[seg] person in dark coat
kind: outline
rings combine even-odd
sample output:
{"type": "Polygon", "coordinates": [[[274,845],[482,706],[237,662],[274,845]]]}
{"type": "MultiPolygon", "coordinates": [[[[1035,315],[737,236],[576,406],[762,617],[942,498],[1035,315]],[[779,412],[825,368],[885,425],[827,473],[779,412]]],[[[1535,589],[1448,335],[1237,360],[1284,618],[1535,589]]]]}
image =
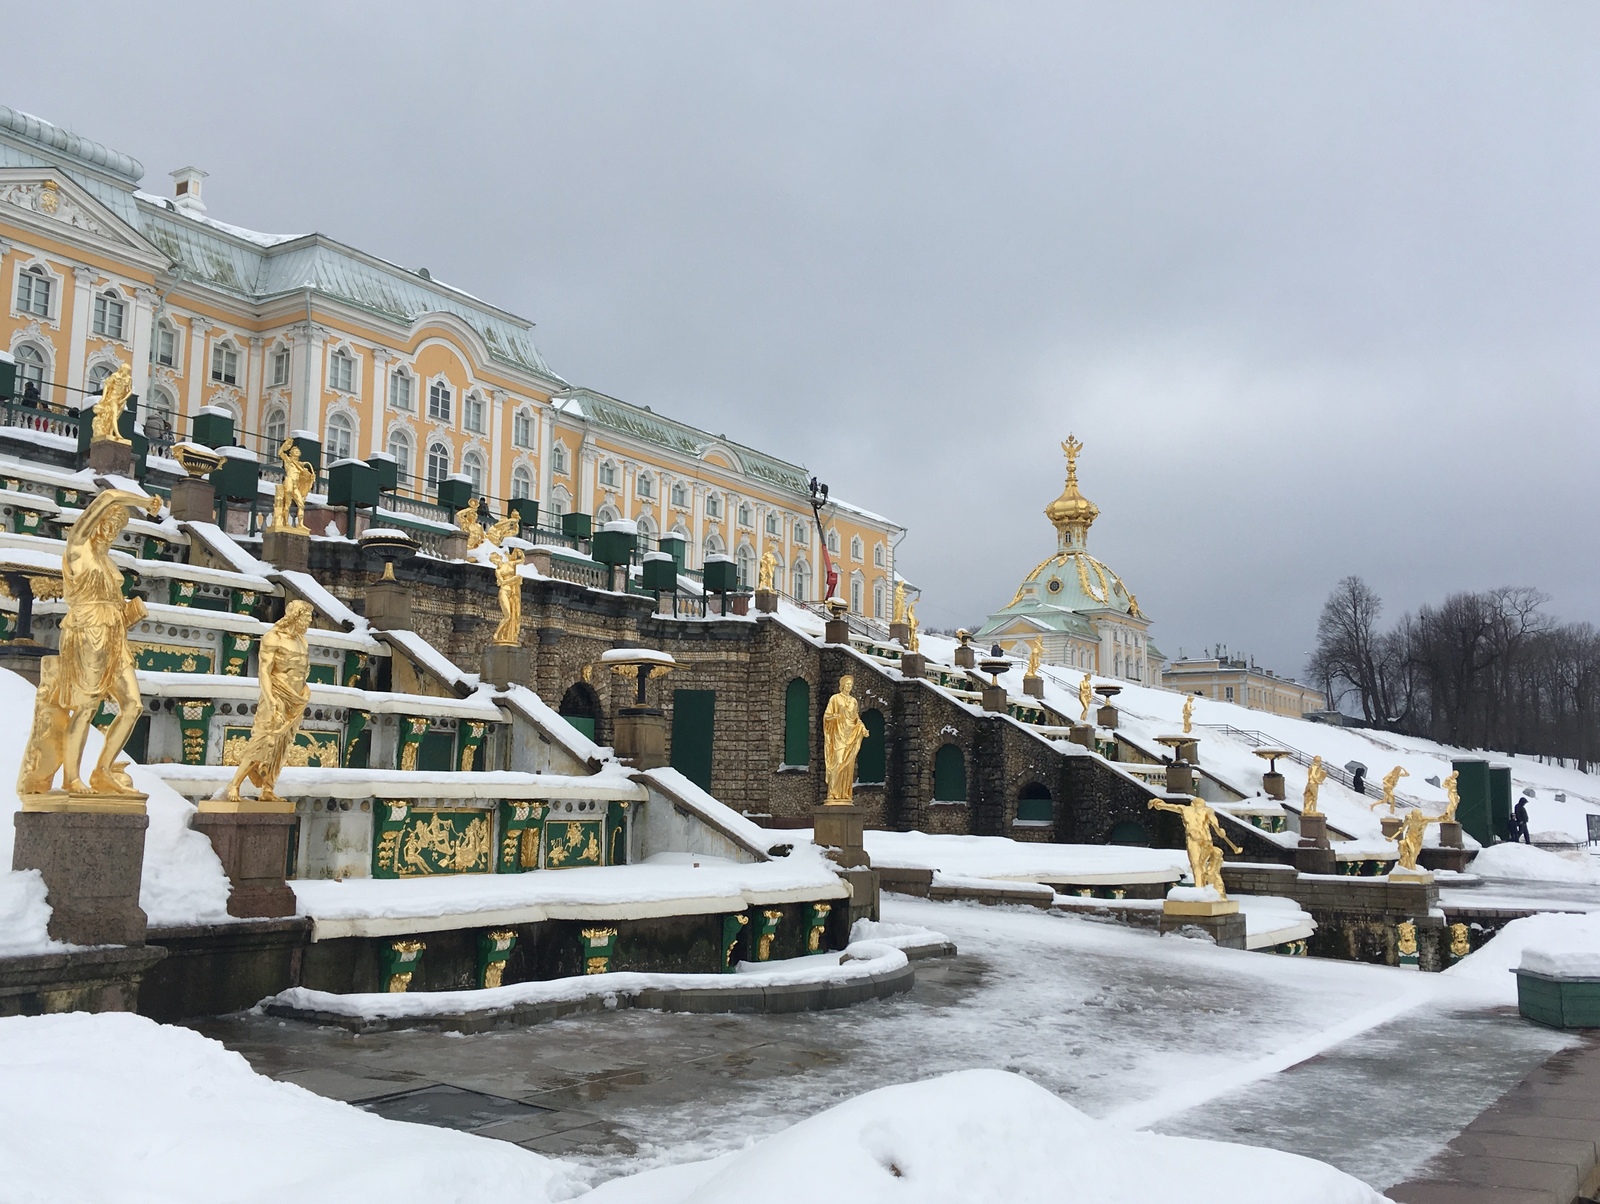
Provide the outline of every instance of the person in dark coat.
{"type": "Polygon", "coordinates": [[[1529,819],[1525,797],[1519,797],[1514,808],[1512,816],[1512,837],[1513,843],[1519,839],[1525,843],[1531,844],[1531,838],[1529,828],[1529,819]]]}

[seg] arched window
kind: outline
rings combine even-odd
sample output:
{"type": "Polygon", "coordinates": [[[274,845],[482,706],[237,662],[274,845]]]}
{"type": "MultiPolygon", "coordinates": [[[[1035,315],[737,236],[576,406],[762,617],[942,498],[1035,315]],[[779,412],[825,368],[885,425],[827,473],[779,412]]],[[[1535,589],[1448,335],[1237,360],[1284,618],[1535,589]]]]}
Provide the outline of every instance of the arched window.
{"type": "Polygon", "coordinates": [[[388,404],[394,410],[410,413],[414,406],[414,379],[404,368],[397,368],[391,371],[389,379],[388,404]]]}
{"type": "Polygon", "coordinates": [[[851,539],[850,553],[852,560],[856,562],[861,562],[864,558],[864,542],[857,536],[851,539]]]}
{"type": "Polygon", "coordinates": [[[475,451],[469,451],[463,456],[462,467],[463,471],[470,480],[474,496],[483,496],[485,492],[485,468],[482,456],[475,451]]]}
{"type": "Polygon", "coordinates": [[[965,802],[967,797],[967,784],[964,754],[957,745],[948,743],[941,746],[937,751],[934,764],[934,783],[933,800],[944,802],[965,802]]]}
{"type": "Polygon", "coordinates": [[[856,776],[859,783],[867,785],[883,784],[886,779],[886,755],[885,722],[881,711],[873,708],[861,712],[861,719],[867,731],[858,753],[856,776]]]}
{"type": "Polygon", "coordinates": [[[671,488],[671,503],[674,507],[687,508],[687,490],[683,482],[674,482],[671,488]]]}
{"type": "Polygon", "coordinates": [[[16,307],[20,312],[47,318],[51,316],[54,280],[42,266],[34,265],[22,271],[18,276],[16,307]]]}
{"type": "Polygon", "coordinates": [[[598,511],[596,517],[597,522],[602,525],[613,522],[619,521],[620,516],[617,510],[609,504],[601,506],[598,511]]]}
{"type": "Polygon", "coordinates": [[[483,397],[475,391],[467,395],[463,407],[463,425],[466,429],[476,433],[486,433],[486,405],[483,397]]]}
{"type": "Polygon", "coordinates": [[[95,395],[102,392],[104,383],[116,370],[112,364],[100,363],[90,369],[86,381],[86,387],[88,395],[95,395]]]}
{"type": "Polygon", "coordinates": [[[431,494],[436,492],[439,484],[451,474],[451,455],[449,447],[441,442],[435,442],[429,445],[426,456],[425,477],[427,491],[431,494]]]}
{"type": "Polygon", "coordinates": [[[1041,783],[1034,782],[1024,787],[1019,794],[1016,812],[1016,823],[1053,823],[1054,819],[1053,801],[1049,789],[1041,783]]]}
{"type": "Polygon", "coordinates": [[[229,340],[225,339],[213,346],[211,360],[211,379],[213,383],[236,385],[238,380],[239,353],[237,347],[229,340]]]}
{"type": "Polygon", "coordinates": [[[827,546],[830,553],[835,556],[839,555],[840,544],[839,537],[836,529],[830,527],[827,532],[827,546]]]}
{"type": "Polygon", "coordinates": [[[638,533],[642,540],[653,540],[657,530],[656,525],[649,515],[641,514],[636,521],[638,533]]]}
{"type": "Polygon", "coordinates": [[[778,514],[774,511],[770,511],[766,514],[765,521],[765,527],[766,533],[770,536],[778,536],[780,533],[780,520],[778,514]]]}
{"type": "Polygon", "coordinates": [[[802,678],[793,678],[785,690],[785,716],[783,765],[793,767],[800,767],[809,765],[810,723],[810,685],[802,678]]]}
{"type": "Polygon", "coordinates": [[[802,520],[797,520],[793,526],[793,538],[795,543],[801,546],[808,546],[810,526],[802,520]]]}
{"type": "Polygon", "coordinates": [[[335,349],[329,358],[328,387],[336,392],[353,393],[355,363],[353,357],[343,349],[335,349]]]}
{"type": "Polygon", "coordinates": [[[737,548],[736,557],[738,583],[741,588],[751,588],[755,582],[755,558],[753,550],[748,544],[742,544],[737,548]]]}
{"type": "Polygon", "coordinates": [[[548,508],[549,515],[558,517],[569,512],[571,504],[569,495],[563,487],[557,486],[553,489],[548,508]]]}
{"type": "Polygon", "coordinates": [[[428,419],[448,423],[452,417],[453,394],[448,384],[442,380],[431,383],[428,393],[428,419]]]}
{"type": "Polygon", "coordinates": [[[601,461],[598,472],[599,484],[605,488],[616,488],[618,483],[618,471],[616,463],[610,460],[601,461]]]}
{"type": "Polygon", "coordinates": [[[512,439],[513,445],[522,448],[531,448],[533,444],[533,416],[532,411],[524,407],[517,410],[513,416],[512,439]]]}
{"type": "Polygon", "coordinates": [[[268,407],[263,422],[262,450],[264,455],[275,456],[278,449],[287,437],[287,410],[281,404],[268,407]]]}
{"type": "Polygon", "coordinates": [[[798,560],[792,571],[793,582],[792,591],[795,598],[800,601],[809,601],[811,573],[808,563],[798,560]]]}
{"type": "Polygon", "coordinates": [[[516,499],[527,499],[533,497],[533,482],[532,475],[526,467],[518,465],[513,471],[511,479],[511,498],[516,499]]]}
{"type": "Polygon", "coordinates": [[[342,412],[335,412],[330,415],[326,428],[324,454],[324,463],[331,464],[339,460],[351,458],[354,448],[355,433],[353,424],[349,416],[342,412]]]}
{"type": "Polygon", "coordinates": [[[406,488],[412,471],[412,442],[409,434],[403,429],[398,428],[390,432],[387,442],[387,452],[396,462],[397,488],[406,488]]]}
{"type": "Polygon", "coordinates": [[[121,341],[124,337],[126,306],[120,295],[112,289],[94,297],[92,315],[92,329],[94,334],[109,339],[121,341]]]}
{"type": "Polygon", "coordinates": [[[707,537],[704,543],[704,555],[709,556],[722,555],[724,551],[724,544],[721,537],[714,533],[707,537]]]}
{"type": "Polygon", "coordinates": [[[738,507],[737,515],[737,519],[739,526],[748,528],[752,526],[752,511],[748,503],[740,503],[738,507]]]}
{"type": "Polygon", "coordinates": [[[851,579],[850,588],[850,610],[857,615],[864,614],[863,606],[864,600],[864,581],[858,574],[854,574],[851,579]]]}
{"type": "Polygon", "coordinates": [[[638,497],[648,499],[654,496],[654,479],[649,473],[640,471],[636,479],[636,492],[638,497]]]}
{"type": "Polygon", "coordinates": [[[280,388],[289,386],[292,357],[291,349],[287,346],[279,346],[273,350],[270,360],[269,381],[269,388],[280,388]]]}
{"type": "MultiPolygon", "coordinates": [[[[179,349],[179,336],[175,327],[164,318],[157,324],[155,338],[155,359],[160,366],[175,367],[178,361],[179,349]]],[[[287,361],[285,361],[284,382],[274,380],[274,384],[287,383],[287,361]]]]}
{"type": "Polygon", "coordinates": [[[885,567],[886,557],[884,545],[881,542],[874,545],[873,561],[875,566],[880,568],[885,567]]]}
{"type": "Polygon", "coordinates": [[[152,443],[167,444],[174,435],[173,417],[174,413],[174,405],[171,395],[163,389],[157,388],[151,390],[147,404],[144,422],[145,433],[152,443]]]}
{"type": "Polygon", "coordinates": [[[564,443],[557,442],[553,445],[551,455],[552,469],[556,474],[566,475],[568,471],[568,452],[564,443]]]}
{"type": "Polygon", "coordinates": [[[722,515],[722,500],[719,494],[708,493],[705,499],[705,513],[708,518],[720,519],[722,515]]]}
{"type": "Polygon", "coordinates": [[[671,533],[678,538],[684,540],[688,539],[688,532],[681,521],[674,524],[671,533]]]}

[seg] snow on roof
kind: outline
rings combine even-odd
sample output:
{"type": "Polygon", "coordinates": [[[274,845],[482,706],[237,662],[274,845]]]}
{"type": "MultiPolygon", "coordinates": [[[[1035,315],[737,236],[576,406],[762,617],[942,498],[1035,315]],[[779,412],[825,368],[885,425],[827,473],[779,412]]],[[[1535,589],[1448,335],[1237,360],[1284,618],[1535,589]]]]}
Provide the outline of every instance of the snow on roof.
{"type": "Polygon", "coordinates": [[[602,653],[600,663],[608,665],[617,664],[634,664],[643,663],[667,666],[674,666],[678,663],[671,655],[663,651],[643,648],[612,648],[602,653]]]}
{"type": "Polygon", "coordinates": [[[234,572],[266,581],[267,575],[273,571],[273,566],[249,553],[229,535],[214,523],[189,521],[178,525],[193,538],[197,538],[209,553],[227,563],[234,572]]]}
{"type": "Polygon", "coordinates": [[[417,666],[437,679],[440,683],[464,696],[471,693],[476,687],[477,678],[464,673],[450,660],[416,632],[397,630],[377,632],[377,638],[398,650],[417,666]]]}
{"type": "Polygon", "coordinates": [[[607,757],[610,750],[594,743],[545,702],[531,689],[522,685],[513,685],[497,696],[503,705],[519,714],[541,733],[581,763],[596,765],[607,757]]]}
{"type": "Polygon", "coordinates": [[[274,573],[274,577],[291,593],[310,604],[328,619],[349,631],[366,631],[368,626],[365,619],[357,614],[328,591],[308,573],[295,570],[281,570],[274,573]]]}
{"type": "Polygon", "coordinates": [[[674,768],[660,767],[635,773],[634,779],[645,783],[667,796],[673,802],[691,811],[703,822],[716,829],[761,860],[767,860],[774,846],[793,842],[793,835],[786,838],[757,825],[715,798],[674,768]]]}

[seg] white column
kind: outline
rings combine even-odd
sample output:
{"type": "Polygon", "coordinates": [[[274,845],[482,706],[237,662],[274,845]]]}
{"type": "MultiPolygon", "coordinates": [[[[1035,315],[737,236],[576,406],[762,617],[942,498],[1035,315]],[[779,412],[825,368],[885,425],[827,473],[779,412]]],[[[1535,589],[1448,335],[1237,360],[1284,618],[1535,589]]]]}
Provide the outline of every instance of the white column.
{"type": "Polygon", "coordinates": [[[73,298],[66,380],[68,388],[68,404],[81,406],[86,399],[80,391],[85,382],[86,347],[90,316],[90,304],[93,292],[93,284],[97,274],[94,270],[86,267],[76,267],[73,271],[75,286],[73,298]]]}
{"type": "Polygon", "coordinates": [[[539,466],[538,495],[541,511],[547,514],[553,494],[553,471],[552,467],[554,438],[554,411],[552,406],[547,404],[539,408],[538,443],[539,466]]]}
{"type": "Polygon", "coordinates": [[[578,491],[574,508],[593,516],[596,509],[596,481],[598,453],[586,435],[579,450],[580,471],[578,481],[578,491]]]}
{"type": "Polygon", "coordinates": [[[488,427],[491,460],[486,491],[489,495],[509,499],[510,492],[507,481],[502,479],[503,446],[509,441],[509,430],[501,425],[506,419],[509,396],[504,390],[493,390],[490,394],[490,419],[488,427]]]}
{"type": "Polygon", "coordinates": [[[704,525],[705,497],[709,495],[709,490],[697,483],[690,488],[692,546],[686,559],[686,567],[703,566],[705,530],[704,525]]]}
{"type": "Polygon", "coordinates": [[[324,381],[326,368],[323,359],[324,344],[329,331],[314,323],[301,323],[297,331],[301,368],[292,383],[291,429],[308,430],[320,441],[324,381]]]}
{"type": "Polygon", "coordinates": [[[140,287],[135,290],[134,298],[132,340],[132,389],[147,404],[150,379],[151,346],[153,331],[153,315],[157,294],[152,288],[140,287]]]}
{"type": "MultiPolygon", "coordinates": [[[[243,409],[242,422],[245,430],[258,433],[262,430],[261,397],[265,367],[264,338],[252,335],[248,340],[248,360],[245,379],[245,402],[243,409]]],[[[245,440],[239,439],[242,446],[245,440]]]]}
{"type": "Polygon", "coordinates": [[[373,378],[371,391],[372,405],[369,438],[369,455],[386,451],[387,395],[389,383],[389,366],[395,355],[390,349],[379,346],[372,349],[373,369],[373,378]]]}
{"type": "Polygon", "coordinates": [[[207,336],[213,328],[208,319],[196,316],[190,319],[188,389],[185,404],[185,416],[192,420],[204,403],[204,383],[207,377],[207,336]]]}

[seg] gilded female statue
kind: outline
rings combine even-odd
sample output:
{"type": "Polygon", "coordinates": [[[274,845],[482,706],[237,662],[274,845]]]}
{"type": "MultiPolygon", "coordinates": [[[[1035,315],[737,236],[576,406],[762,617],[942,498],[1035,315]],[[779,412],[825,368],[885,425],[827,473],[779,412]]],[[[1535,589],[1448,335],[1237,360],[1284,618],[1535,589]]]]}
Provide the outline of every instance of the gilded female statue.
{"type": "Polygon", "coordinates": [[[852,804],[856,759],[868,730],[860,718],[858,703],[853,696],[853,675],[846,674],[840,678],[838,691],[829,701],[824,714],[824,755],[827,780],[826,805],[847,805],[852,804]]]}
{"type": "Polygon", "coordinates": [[[775,578],[777,563],[777,558],[769,544],[764,550],[759,562],[757,588],[762,591],[771,592],[775,590],[775,578]]]}
{"type": "Polygon", "coordinates": [[[1193,716],[1195,698],[1192,694],[1185,698],[1182,713],[1182,734],[1192,734],[1193,716]]]}
{"type": "Polygon", "coordinates": [[[119,421],[127,399],[132,391],[132,379],[131,366],[120,362],[117,369],[104,381],[101,394],[93,409],[92,437],[94,441],[129,444],[130,440],[122,436],[119,427],[119,421]]]}
{"type": "Polygon", "coordinates": [[[1460,802],[1460,798],[1458,786],[1459,771],[1454,771],[1444,779],[1442,784],[1447,796],[1447,806],[1441,817],[1443,822],[1455,822],[1456,812],[1460,802]]]}
{"type": "Polygon", "coordinates": [[[1038,678],[1043,655],[1043,649],[1042,640],[1036,636],[1029,645],[1029,654],[1024,677],[1038,678]]]}
{"type": "Polygon", "coordinates": [[[295,740],[309,702],[309,651],[306,636],[313,612],[309,603],[299,599],[288,602],[284,616],[261,638],[258,675],[259,699],[250,737],[235,774],[224,794],[227,799],[238,800],[240,787],[247,779],[257,786],[262,801],[281,801],[273,788],[295,740]]]}
{"type": "Polygon", "coordinates": [[[906,621],[908,628],[907,651],[913,653],[920,653],[920,625],[915,614],[915,601],[907,608],[906,621]]]}
{"type": "Polygon", "coordinates": [[[316,474],[303,460],[300,448],[287,438],[280,447],[279,454],[283,469],[283,480],[274,490],[273,516],[268,530],[310,534],[304,522],[305,501],[315,483],[316,474]]]}
{"type": "Polygon", "coordinates": [[[138,793],[117,759],[141,714],[141,698],[126,630],[147,614],[143,600],[123,598],[123,577],[108,553],[129,520],[129,507],[141,508],[153,516],[159,513],[160,498],[109,488],[95,495],[68,533],[62,562],[63,596],[68,610],[61,623],[59,654],[42,660],[31,735],[18,782],[19,795],[49,792],[57,769],[63,770],[64,788],[68,794],[132,795],[138,793]],[[106,731],[103,748],[86,785],[81,776],[81,764],[89,730],[103,702],[115,703],[119,712],[106,731]]]}
{"type": "Polygon", "coordinates": [[[905,588],[904,581],[896,583],[893,596],[891,623],[900,624],[906,622],[906,609],[905,588]]]}
{"type": "Polygon", "coordinates": [[[1307,784],[1303,795],[1302,810],[1302,817],[1322,815],[1318,807],[1318,797],[1321,784],[1326,780],[1327,774],[1321,755],[1314,757],[1307,773],[1307,784]]]}
{"type": "Polygon", "coordinates": [[[495,571],[501,619],[494,632],[492,644],[504,646],[517,646],[520,641],[521,601],[521,580],[519,568],[526,558],[521,548],[513,548],[507,552],[492,552],[489,557],[495,571]]]}
{"type": "Polygon", "coordinates": [[[1078,693],[1082,709],[1080,723],[1087,723],[1089,714],[1093,699],[1093,687],[1090,675],[1085,674],[1080,682],[1078,693]]]}

